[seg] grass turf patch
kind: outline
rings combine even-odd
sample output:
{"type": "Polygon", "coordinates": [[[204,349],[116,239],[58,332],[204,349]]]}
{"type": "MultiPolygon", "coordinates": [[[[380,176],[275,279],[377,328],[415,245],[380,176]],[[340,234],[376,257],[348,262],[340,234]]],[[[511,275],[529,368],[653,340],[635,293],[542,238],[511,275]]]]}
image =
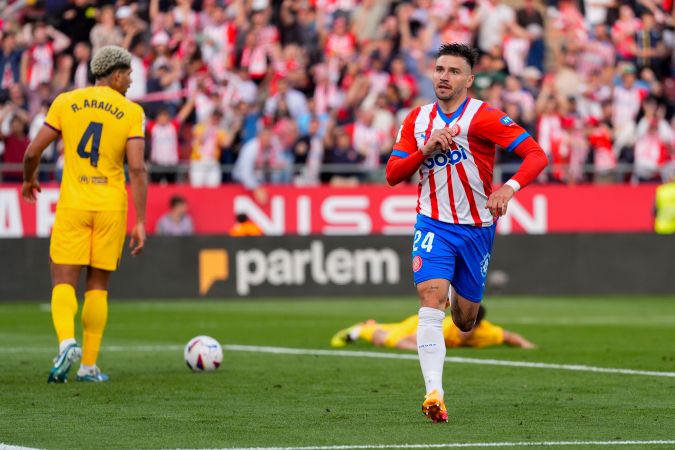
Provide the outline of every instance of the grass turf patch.
{"type": "MultiPolygon", "coordinates": [[[[296,301],[231,301],[111,302],[110,316],[99,364],[111,377],[110,383],[95,385],[72,382],[66,385],[46,385],[46,377],[56,347],[48,309],[38,304],[0,304],[0,356],[2,360],[0,407],[0,442],[44,448],[195,448],[377,444],[425,444],[454,442],[591,441],[675,439],[675,378],[447,363],[443,377],[451,423],[444,425],[429,424],[420,412],[423,384],[417,361],[306,355],[284,355],[226,351],[222,368],[215,373],[193,374],[184,365],[181,348],[193,335],[210,334],[224,344],[262,345],[327,350],[330,336],[339,329],[367,318],[393,322],[417,311],[415,299],[302,300],[296,301]],[[161,346],[156,350],[138,351],[137,346],[161,346]],[[119,346],[137,348],[133,351],[120,351],[119,346]]],[[[657,371],[675,371],[675,298],[588,298],[496,298],[487,300],[488,319],[527,337],[542,347],[534,351],[506,348],[448,350],[448,356],[585,365],[657,371]]],[[[348,349],[382,351],[358,342],[348,349]]]]}

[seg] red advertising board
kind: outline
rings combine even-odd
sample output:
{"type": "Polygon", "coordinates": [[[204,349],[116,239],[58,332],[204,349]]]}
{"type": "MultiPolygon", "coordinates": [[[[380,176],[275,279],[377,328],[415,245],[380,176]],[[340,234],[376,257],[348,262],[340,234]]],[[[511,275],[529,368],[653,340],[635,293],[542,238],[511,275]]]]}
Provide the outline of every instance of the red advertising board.
{"type": "MultiPolygon", "coordinates": [[[[226,234],[232,225],[236,212],[246,212],[269,235],[301,234],[338,235],[411,234],[415,216],[417,186],[365,186],[352,188],[269,186],[270,196],[267,205],[260,205],[240,186],[228,185],[217,188],[195,188],[181,186],[151,186],[148,194],[147,229],[152,235],[157,221],[168,209],[169,200],[174,194],[186,197],[197,234],[226,234]]],[[[652,231],[655,185],[568,186],[556,185],[532,185],[518,193],[509,206],[509,213],[498,221],[498,232],[504,234],[515,233],[646,232],[652,231]]],[[[58,185],[44,186],[35,205],[21,201],[20,186],[0,183],[0,237],[48,236],[53,222],[55,206],[58,199],[58,185]]],[[[129,212],[129,222],[133,221],[134,213],[129,212]]]]}

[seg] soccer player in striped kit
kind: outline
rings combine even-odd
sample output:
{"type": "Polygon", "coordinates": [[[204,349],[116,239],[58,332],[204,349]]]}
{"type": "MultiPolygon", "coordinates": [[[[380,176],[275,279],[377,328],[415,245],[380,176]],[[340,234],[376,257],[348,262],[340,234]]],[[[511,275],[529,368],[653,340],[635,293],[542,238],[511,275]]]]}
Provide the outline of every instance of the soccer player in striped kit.
{"type": "Polygon", "coordinates": [[[477,50],[462,44],[442,44],[439,49],[433,79],[437,101],[412,110],[403,121],[386,168],[387,181],[392,186],[408,179],[418,171],[420,176],[418,191],[417,216],[413,239],[412,260],[414,279],[420,300],[419,321],[417,332],[418,353],[427,393],[421,410],[434,422],[447,422],[448,414],[444,403],[442,378],[445,350],[442,325],[446,308],[450,305],[453,321],[461,331],[469,331],[473,328],[479,309],[491,254],[497,218],[506,213],[509,201],[517,191],[535,179],[548,163],[545,153],[530,135],[503,112],[482,101],[469,97],[467,92],[475,79],[472,71],[478,57],[477,50]],[[522,156],[523,162],[516,174],[501,187],[493,191],[492,182],[496,145],[522,156]],[[451,284],[453,288],[451,298],[447,295],[451,284]]]}

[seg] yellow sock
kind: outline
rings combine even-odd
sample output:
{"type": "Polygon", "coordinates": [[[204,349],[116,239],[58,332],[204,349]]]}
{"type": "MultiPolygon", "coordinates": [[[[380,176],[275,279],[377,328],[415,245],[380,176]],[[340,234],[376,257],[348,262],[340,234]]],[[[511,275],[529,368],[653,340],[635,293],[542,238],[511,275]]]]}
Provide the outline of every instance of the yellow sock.
{"type": "Polygon", "coordinates": [[[75,329],[74,320],[78,309],[78,305],[75,290],[73,286],[69,284],[58,284],[53,287],[51,301],[51,309],[52,319],[59,343],[67,339],[74,339],[75,335],[75,329]]]}
{"type": "Polygon", "coordinates": [[[85,293],[85,299],[82,312],[83,336],[83,343],[81,364],[84,366],[95,366],[104,330],[106,325],[108,312],[107,297],[107,291],[101,290],[90,290],[85,293]]]}

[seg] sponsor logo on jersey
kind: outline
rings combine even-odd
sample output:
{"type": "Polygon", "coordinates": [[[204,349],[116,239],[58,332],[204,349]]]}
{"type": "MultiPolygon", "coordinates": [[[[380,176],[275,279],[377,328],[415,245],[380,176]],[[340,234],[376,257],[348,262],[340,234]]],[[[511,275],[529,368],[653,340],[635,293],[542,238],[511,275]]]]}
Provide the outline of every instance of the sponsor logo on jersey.
{"type": "Polygon", "coordinates": [[[421,268],[423,263],[422,258],[418,255],[417,255],[413,258],[412,265],[413,272],[418,272],[421,268]]]}
{"type": "Polygon", "coordinates": [[[465,149],[455,143],[457,148],[449,151],[436,153],[426,159],[422,164],[429,169],[432,169],[436,166],[443,167],[449,164],[453,166],[469,158],[465,149]]]}
{"type": "Polygon", "coordinates": [[[500,121],[503,125],[510,126],[514,124],[514,122],[508,115],[501,117],[500,121]]]}
{"type": "Polygon", "coordinates": [[[91,178],[91,182],[92,184],[103,185],[107,185],[108,183],[108,178],[103,176],[92,176],[91,178]]]}

